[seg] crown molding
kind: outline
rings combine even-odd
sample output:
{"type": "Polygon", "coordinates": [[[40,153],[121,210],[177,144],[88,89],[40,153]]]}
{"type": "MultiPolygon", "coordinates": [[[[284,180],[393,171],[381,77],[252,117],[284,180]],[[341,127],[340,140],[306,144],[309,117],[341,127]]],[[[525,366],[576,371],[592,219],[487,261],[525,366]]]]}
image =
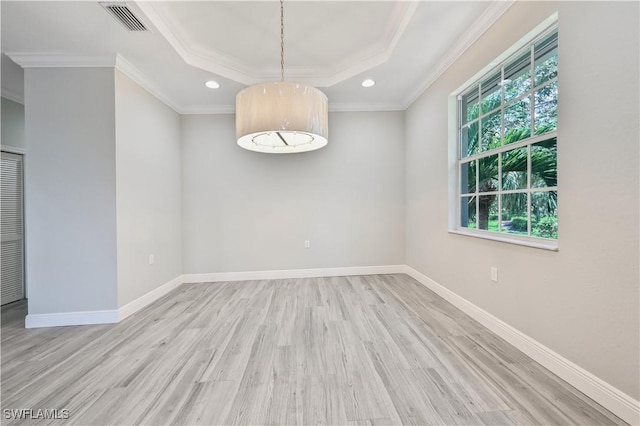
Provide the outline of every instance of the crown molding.
{"type": "MultiPolygon", "coordinates": [[[[392,111],[403,111],[405,108],[400,103],[386,103],[382,104],[378,103],[329,103],[329,112],[369,112],[392,111]]],[[[178,111],[180,114],[191,115],[218,114],[235,114],[235,105],[200,105],[198,106],[189,106],[178,111]]]]}
{"type": "Polygon", "coordinates": [[[6,53],[6,55],[23,68],[46,68],[69,67],[115,67],[116,55],[81,55],[42,53],[24,53],[16,52],[14,53],[6,53]]]}
{"type": "MultiPolygon", "coordinates": [[[[119,70],[169,107],[179,114],[234,114],[235,105],[180,105],[130,62],[120,54],[112,55],[81,55],[30,53],[6,53],[13,61],[24,68],[85,67],[112,67],[119,70]]],[[[457,41],[439,63],[403,102],[379,103],[363,103],[353,102],[329,104],[329,111],[334,112],[381,111],[402,111],[408,108],[501,16],[514,4],[515,0],[493,1],[485,11],[457,41]]],[[[223,65],[214,65],[221,69],[209,70],[212,60],[201,53],[188,51],[183,41],[173,32],[156,11],[150,1],[134,3],[182,57],[188,63],[245,84],[252,84],[263,79],[251,74],[240,65],[226,58],[221,58],[223,65]],[[187,60],[183,54],[187,55],[191,61],[187,60]]],[[[387,37],[387,42],[384,52],[362,61],[354,67],[332,75],[316,75],[316,78],[308,78],[311,72],[309,68],[292,69],[288,74],[292,79],[322,87],[328,87],[378,65],[388,59],[416,10],[418,3],[414,2],[402,13],[398,31],[392,32],[393,38],[387,37]]],[[[2,96],[13,101],[23,104],[25,98],[2,87],[2,96]]]]}
{"type": "Polygon", "coordinates": [[[2,86],[1,91],[1,95],[2,97],[17,103],[24,105],[24,97],[23,95],[16,92],[14,92],[2,86]]]}
{"type": "MultiPolygon", "coordinates": [[[[6,53],[6,55],[23,68],[88,68],[92,67],[117,69],[137,83],[154,96],[178,113],[181,113],[185,109],[179,105],[168,96],[144,74],[140,71],[120,54],[110,55],[81,55],[59,54],[23,53],[6,53]]],[[[2,96],[20,103],[24,103],[24,99],[2,87],[2,96]]]]}
{"type": "Polygon", "coordinates": [[[402,104],[396,103],[351,103],[348,102],[344,103],[329,103],[329,112],[371,112],[394,111],[402,111],[405,109],[402,104]]]}
{"type": "MultiPolygon", "coordinates": [[[[235,105],[181,105],[120,54],[110,55],[82,55],[14,52],[5,54],[23,68],[92,67],[111,67],[119,70],[169,107],[179,114],[231,114],[235,112],[235,105]]],[[[415,91],[401,102],[379,103],[329,103],[329,112],[381,111],[402,111],[408,108],[501,16],[514,4],[516,0],[505,1],[494,1],[463,35],[456,42],[439,61],[437,66],[417,85],[415,91]]],[[[134,4],[148,19],[186,62],[197,67],[248,85],[265,80],[264,76],[259,77],[231,59],[221,57],[221,65],[213,63],[212,58],[203,52],[188,51],[185,42],[176,35],[156,11],[151,2],[139,1],[134,4]]],[[[419,2],[412,2],[402,13],[398,12],[391,20],[400,20],[396,32],[390,31],[386,38],[387,42],[382,52],[364,59],[351,67],[331,74],[331,70],[327,73],[318,75],[315,69],[314,78],[310,77],[312,72],[311,68],[292,68],[287,74],[290,79],[320,87],[328,87],[354,76],[387,61],[414,14],[419,2]]],[[[24,97],[2,87],[2,96],[13,101],[24,104],[24,97]]]]}
{"type": "MultiPolygon", "coordinates": [[[[375,67],[389,60],[397,44],[410,22],[420,2],[396,2],[394,11],[389,16],[382,40],[374,45],[365,53],[344,60],[332,66],[322,68],[296,67],[287,67],[287,73],[288,79],[295,80],[318,87],[329,87],[375,67]]],[[[272,68],[257,69],[246,65],[229,56],[213,50],[207,50],[194,47],[196,43],[188,38],[188,32],[172,29],[177,25],[168,23],[158,11],[152,1],[134,1],[135,5],[155,27],[187,64],[207,71],[246,85],[252,85],[262,81],[280,78],[280,70],[272,68]]]]}
{"type": "Polygon", "coordinates": [[[169,107],[179,114],[184,114],[185,108],[181,106],[168,96],[154,83],[144,74],[127,60],[120,54],[118,54],[115,63],[115,68],[121,72],[169,107]]]}
{"type": "Polygon", "coordinates": [[[458,58],[466,51],[517,1],[515,0],[507,0],[503,1],[493,1],[489,6],[482,14],[456,42],[448,51],[446,55],[439,59],[437,66],[433,68],[426,78],[416,85],[416,89],[403,103],[403,109],[407,109],[449,68],[453,65],[458,58]]]}
{"type": "Polygon", "coordinates": [[[194,115],[217,114],[235,114],[235,105],[193,105],[182,109],[181,114],[186,115],[194,115]]]}

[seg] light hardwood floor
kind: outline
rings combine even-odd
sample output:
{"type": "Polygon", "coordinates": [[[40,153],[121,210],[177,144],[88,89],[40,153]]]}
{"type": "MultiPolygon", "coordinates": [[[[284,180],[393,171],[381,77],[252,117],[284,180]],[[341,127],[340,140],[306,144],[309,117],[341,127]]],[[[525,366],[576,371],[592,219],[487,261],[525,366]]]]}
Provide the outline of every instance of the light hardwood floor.
{"type": "Polygon", "coordinates": [[[2,309],[2,408],[69,409],[70,420],[53,421],[57,424],[330,424],[334,425],[427,424],[447,425],[460,424],[625,424],[621,420],[406,275],[363,276],[193,284],[183,285],[147,308],[116,325],[80,326],[24,330],[24,303],[2,309]]]}

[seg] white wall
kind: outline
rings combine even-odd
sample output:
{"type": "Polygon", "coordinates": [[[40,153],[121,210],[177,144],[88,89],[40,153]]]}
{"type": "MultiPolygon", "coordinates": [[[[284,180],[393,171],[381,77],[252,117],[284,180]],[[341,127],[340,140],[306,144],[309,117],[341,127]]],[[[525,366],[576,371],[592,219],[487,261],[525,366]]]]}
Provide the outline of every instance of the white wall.
{"type": "Polygon", "coordinates": [[[329,145],[321,150],[293,155],[275,155],[250,152],[236,146],[234,115],[188,115],[182,117],[182,169],[183,273],[202,273],[399,264],[404,262],[404,152],[403,112],[382,112],[378,113],[330,113],[329,145]],[[311,249],[304,249],[304,240],[310,240],[311,249]]]}
{"type": "Polygon", "coordinates": [[[117,214],[118,304],[122,306],[151,291],[182,274],[181,233],[180,119],[179,115],[119,71],[115,71],[115,95],[117,214]],[[149,265],[149,257],[154,254],[154,265],[149,265]]]}
{"type": "Polygon", "coordinates": [[[25,106],[26,148],[28,152],[28,163],[25,169],[26,274],[29,297],[29,314],[35,314],[115,309],[117,304],[116,263],[116,208],[115,139],[114,70],[103,68],[32,68],[25,71],[25,106]]]}
{"type": "Polygon", "coordinates": [[[407,264],[635,398],[640,397],[639,260],[639,185],[638,181],[639,129],[639,3],[587,2],[518,2],[420,97],[406,113],[406,188],[407,264]],[[447,96],[553,12],[559,10],[559,120],[558,139],[559,197],[559,253],[448,234],[447,169],[447,96]],[[499,284],[490,283],[490,265],[499,267],[499,284]]]}
{"type": "Polygon", "coordinates": [[[23,105],[3,97],[1,100],[1,137],[0,142],[2,146],[24,149],[25,147],[25,130],[24,109],[23,105]]]}

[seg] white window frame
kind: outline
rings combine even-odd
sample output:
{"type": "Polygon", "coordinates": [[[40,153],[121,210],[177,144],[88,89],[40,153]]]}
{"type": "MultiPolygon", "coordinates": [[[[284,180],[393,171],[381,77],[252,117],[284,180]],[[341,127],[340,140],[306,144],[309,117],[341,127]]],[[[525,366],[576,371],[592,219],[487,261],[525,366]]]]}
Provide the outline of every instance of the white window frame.
{"type": "MultiPolygon", "coordinates": [[[[478,229],[472,229],[461,227],[460,220],[461,214],[460,171],[460,161],[459,119],[461,112],[459,106],[459,97],[473,85],[503,64],[514,55],[533,43],[538,38],[557,28],[558,16],[556,12],[536,27],[503,53],[450,94],[448,101],[448,129],[449,209],[449,233],[549,250],[558,251],[558,240],[547,239],[478,229]]],[[[528,147],[534,143],[549,139],[558,135],[556,131],[533,137],[504,146],[491,151],[492,155],[501,152],[509,151],[523,146],[528,147]]],[[[528,187],[526,191],[522,190],[517,192],[527,192],[528,201],[537,189],[528,187]]],[[[486,152],[464,158],[468,160],[478,157],[483,157],[486,152]]],[[[553,188],[544,188],[544,190],[557,190],[557,186],[553,188]]],[[[500,189],[499,193],[509,193],[510,191],[504,192],[500,189]]],[[[535,107],[532,99],[531,106],[535,107]]],[[[500,108],[504,108],[504,101],[500,108]]]]}

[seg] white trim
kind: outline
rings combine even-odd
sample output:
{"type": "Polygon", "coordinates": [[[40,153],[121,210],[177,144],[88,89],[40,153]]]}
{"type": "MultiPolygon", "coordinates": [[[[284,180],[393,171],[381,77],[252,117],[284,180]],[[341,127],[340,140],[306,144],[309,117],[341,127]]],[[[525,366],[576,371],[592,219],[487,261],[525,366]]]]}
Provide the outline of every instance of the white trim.
{"type": "Polygon", "coordinates": [[[458,113],[458,103],[457,96],[450,95],[448,98],[448,109],[447,113],[448,121],[448,135],[447,144],[448,161],[447,165],[448,175],[448,224],[449,229],[456,229],[460,221],[460,212],[458,204],[460,200],[459,194],[460,192],[458,156],[458,127],[457,123],[458,113]]]}
{"type": "Polygon", "coordinates": [[[11,101],[24,105],[24,96],[25,95],[14,92],[2,86],[1,91],[1,97],[2,97],[11,101]]]}
{"type": "Polygon", "coordinates": [[[143,88],[177,113],[182,114],[185,109],[177,104],[166,95],[164,93],[160,88],[149,79],[137,68],[130,62],[120,54],[117,54],[116,57],[114,67],[143,88]]]}
{"type": "MultiPolygon", "coordinates": [[[[188,31],[184,31],[179,23],[166,21],[165,15],[150,1],[134,1],[137,8],[187,64],[240,83],[250,85],[279,78],[278,68],[263,68],[257,70],[236,58],[212,49],[205,49],[188,36],[188,31]]],[[[391,57],[396,45],[409,24],[420,2],[396,2],[394,9],[388,16],[388,22],[380,28],[391,28],[383,33],[381,39],[364,52],[360,52],[337,64],[322,69],[303,67],[288,67],[288,78],[318,87],[332,86],[384,63],[391,57]]]]}
{"type": "MultiPolygon", "coordinates": [[[[495,195],[519,192],[526,192],[529,206],[532,191],[537,189],[530,187],[530,175],[531,165],[530,146],[543,140],[557,138],[557,130],[546,134],[533,136],[521,141],[481,153],[461,158],[459,135],[460,127],[458,118],[461,113],[458,101],[462,93],[468,90],[471,85],[476,85],[490,72],[494,72],[497,67],[504,68],[505,62],[528,45],[533,53],[532,45],[536,39],[549,34],[551,29],[557,26],[559,13],[555,12],[548,17],[455,90],[449,94],[447,111],[448,119],[448,233],[553,251],[558,251],[558,241],[535,237],[531,235],[512,235],[492,231],[468,229],[461,226],[461,197],[480,195],[484,193],[460,194],[460,164],[472,162],[483,158],[526,146],[528,151],[527,160],[527,189],[523,191],[505,191],[501,189],[486,194],[495,195]]],[[[536,89],[554,83],[558,77],[535,87],[532,74],[531,88],[522,98],[532,95],[536,89]]],[[[504,118],[504,94],[502,94],[500,106],[489,113],[501,111],[501,122],[504,118]]],[[[527,224],[528,234],[531,234],[531,210],[527,209],[527,224]]],[[[481,118],[489,114],[481,114],[478,119],[471,122],[480,123],[481,132],[481,118]]],[[[553,190],[557,191],[557,187],[540,188],[540,190],[553,190]]],[[[476,174],[476,188],[479,188],[479,174],[476,174]]],[[[476,217],[479,213],[479,206],[476,202],[476,217]]],[[[497,209],[501,218],[501,208],[497,209]]],[[[504,70],[500,69],[503,77],[504,70]]],[[[497,201],[501,203],[500,196],[497,201]]]]}
{"type": "Polygon", "coordinates": [[[329,102],[329,112],[371,112],[384,111],[403,111],[406,109],[401,104],[393,103],[333,103],[329,102]]]}
{"type": "Polygon", "coordinates": [[[421,83],[417,84],[416,90],[403,102],[404,109],[408,109],[444,72],[448,69],[507,11],[515,2],[515,0],[508,0],[504,1],[493,1],[482,14],[456,42],[450,47],[445,55],[438,60],[438,65],[431,70],[431,71],[421,83]]]}
{"type": "MultiPolygon", "coordinates": [[[[235,105],[180,105],[121,55],[77,55],[16,52],[6,54],[15,62],[24,68],[79,67],[114,67],[122,72],[179,114],[226,114],[235,112],[235,105]]],[[[513,4],[515,0],[493,2],[438,63],[438,65],[404,102],[394,102],[382,104],[372,103],[359,103],[329,104],[329,110],[333,112],[357,111],[361,112],[376,111],[405,111],[432,84],[513,4]]],[[[169,29],[150,2],[133,2],[138,8],[158,30],[187,63],[223,76],[229,76],[232,80],[246,84],[252,84],[265,79],[240,68],[240,64],[215,61],[196,52],[190,51],[169,29]]],[[[328,87],[336,84],[388,60],[417,7],[418,1],[406,8],[401,16],[389,17],[399,21],[397,31],[386,40],[383,54],[379,53],[359,63],[340,70],[334,69],[324,75],[317,76],[317,70],[313,70],[317,78],[310,78],[308,70],[301,69],[297,78],[318,87],[328,87]]],[[[24,98],[3,88],[2,96],[20,103],[24,104],[24,98]]],[[[294,77],[295,70],[290,71],[294,77]]]]}
{"type": "Polygon", "coordinates": [[[518,330],[423,274],[408,265],[384,265],[380,266],[348,267],[238,272],[188,274],[179,276],[174,279],[116,310],[93,311],[27,315],[25,319],[25,328],[31,328],[110,323],[116,323],[147,306],[184,283],[239,281],[270,279],[301,278],[360,275],[392,274],[403,273],[407,274],[474,319],[527,355],[619,417],[631,424],[639,424],[640,416],[640,402],[518,330]]]}
{"type": "Polygon", "coordinates": [[[262,271],[231,272],[190,274],[183,275],[183,283],[189,283],[217,282],[254,280],[277,279],[342,276],[405,273],[405,265],[385,265],[382,266],[344,267],[328,268],[306,269],[278,270],[262,271]]]}
{"type": "Polygon", "coordinates": [[[103,310],[98,311],[68,312],[44,314],[28,314],[25,318],[25,328],[31,328],[52,327],[63,326],[84,325],[95,324],[118,323],[118,310],[103,310]]]}
{"type": "MultiPolygon", "coordinates": [[[[401,104],[389,103],[380,104],[378,103],[333,103],[329,102],[329,112],[376,112],[381,111],[385,112],[390,111],[404,111],[405,109],[401,104]]],[[[212,114],[235,114],[235,105],[195,105],[182,108],[174,109],[179,113],[185,115],[212,114]]],[[[132,76],[131,78],[135,80],[132,76]]]]}
{"type": "Polygon", "coordinates": [[[116,55],[76,55],[62,54],[40,53],[25,53],[15,52],[13,53],[6,53],[14,62],[24,68],[46,68],[69,67],[115,67],[116,59],[116,55]]]}
{"type": "MultiPolygon", "coordinates": [[[[466,163],[492,156],[497,154],[502,153],[536,144],[540,142],[546,141],[557,137],[557,129],[543,134],[537,135],[495,148],[475,154],[467,156],[458,160],[461,163],[466,163]]],[[[549,190],[547,188],[556,188],[554,187],[544,187],[540,190],[549,190]]],[[[454,132],[457,136],[458,129],[457,126],[454,132]]],[[[456,151],[456,159],[460,154],[456,151]]],[[[492,191],[503,193],[507,191],[492,191]]],[[[530,189],[538,189],[536,186],[530,189]]],[[[458,140],[456,138],[456,145],[458,144],[458,140]]],[[[499,112],[498,108],[495,112],[499,112]]],[[[475,195],[474,193],[470,193],[471,195],[475,195]]],[[[450,96],[451,100],[454,97],[450,96]]]]}
{"type": "Polygon", "coordinates": [[[497,67],[528,44],[532,43],[537,38],[558,23],[558,12],[555,12],[521,38],[510,47],[503,52],[496,58],[480,70],[454,91],[452,92],[450,96],[457,96],[462,94],[472,84],[483,78],[486,74],[497,67]]]}
{"type": "Polygon", "coordinates": [[[550,240],[539,238],[538,241],[532,241],[537,237],[517,236],[510,237],[509,234],[504,234],[498,235],[498,233],[493,231],[473,230],[462,228],[457,229],[450,229],[448,232],[452,234],[462,235],[477,238],[518,245],[558,252],[558,242],[555,240],[550,240]]]}
{"type": "Polygon", "coordinates": [[[183,115],[188,115],[211,114],[235,114],[235,105],[195,105],[183,108],[178,112],[183,115]]]}
{"type": "Polygon", "coordinates": [[[180,286],[183,282],[183,276],[181,275],[116,310],[69,312],[45,314],[30,314],[25,317],[25,328],[33,328],[63,326],[117,323],[159,299],[171,291],[180,286]]]}
{"type": "MultiPolygon", "coordinates": [[[[100,56],[65,55],[20,53],[6,54],[17,63],[25,68],[86,67],[112,67],[118,70],[128,77],[177,113],[183,115],[212,114],[235,114],[235,105],[182,105],[177,102],[121,54],[100,56]]],[[[400,103],[329,103],[329,112],[361,112],[384,111],[404,111],[407,107],[400,103]]],[[[17,93],[13,93],[2,87],[2,97],[24,105],[24,97],[20,97],[17,93]]]]}
{"type": "MultiPolygon", "coordinates": [[[[400,111],[404,111],[404,107],[398,104],[353,103],[333,103],[329,102],[329,112],[379,112],[400,111]]],[[[184,115],[213,114],[235,114],[235,105],[202,105],[200,106],[191,106],[177,110],[176,111],[184,115]]]]}
{"type": "Polygon", "coordinates": [[[5,152],[14,153],[12,154],[26,155],[26,150],[23,148],[15,147],[8,145],[0,145],[0,150],[5,152]]]}
{"type": "MultiPolygon", "coordinates": [[[[22,53],[8,53],[7,55],[15,62],[24,68],[54,68],[58,67],[65,68],[84,67],[115,68],[131,79],[176,112],[180,114],[184,114],[185,108],[177,104],[146,76],[120,54],[112,55],[76,55],[54,54],[22,53]]],[[[24,98],[20,99],[17,95],[2,88],[2,97],[24,104],[24,98]]]]}
{"type": "Polygon", "coordinates": [[[346,267],[285,270],[234,272],[191,274],[181,275],[125,305],[115,310],[55,313],[49,314],[28,314],[25,320],[25,328],[29,328],[114,323],[121,321],[139,311],[185,283],[217,282],[232,281],[242,281],[268,279],[301,278],[360,275],[392,274],[405,272],[405,265],[385,265],[382,266],[346,267]]]}
{"type": "Polygon", "coordinates": [[[479,307],[407,265],[404,272],[455,306],[530,357],[625,421],[631,424],[639,424],[640,416],[640,402],[557,353],[479,307]]]}
{"type": "Polygon", "coordinates": [[[181,275],[134,300],[119,308],[118,311],[118,320],[121,321],[133,314],[149,305],[181,285],[183,282],[183,276],[181,275]]]}

